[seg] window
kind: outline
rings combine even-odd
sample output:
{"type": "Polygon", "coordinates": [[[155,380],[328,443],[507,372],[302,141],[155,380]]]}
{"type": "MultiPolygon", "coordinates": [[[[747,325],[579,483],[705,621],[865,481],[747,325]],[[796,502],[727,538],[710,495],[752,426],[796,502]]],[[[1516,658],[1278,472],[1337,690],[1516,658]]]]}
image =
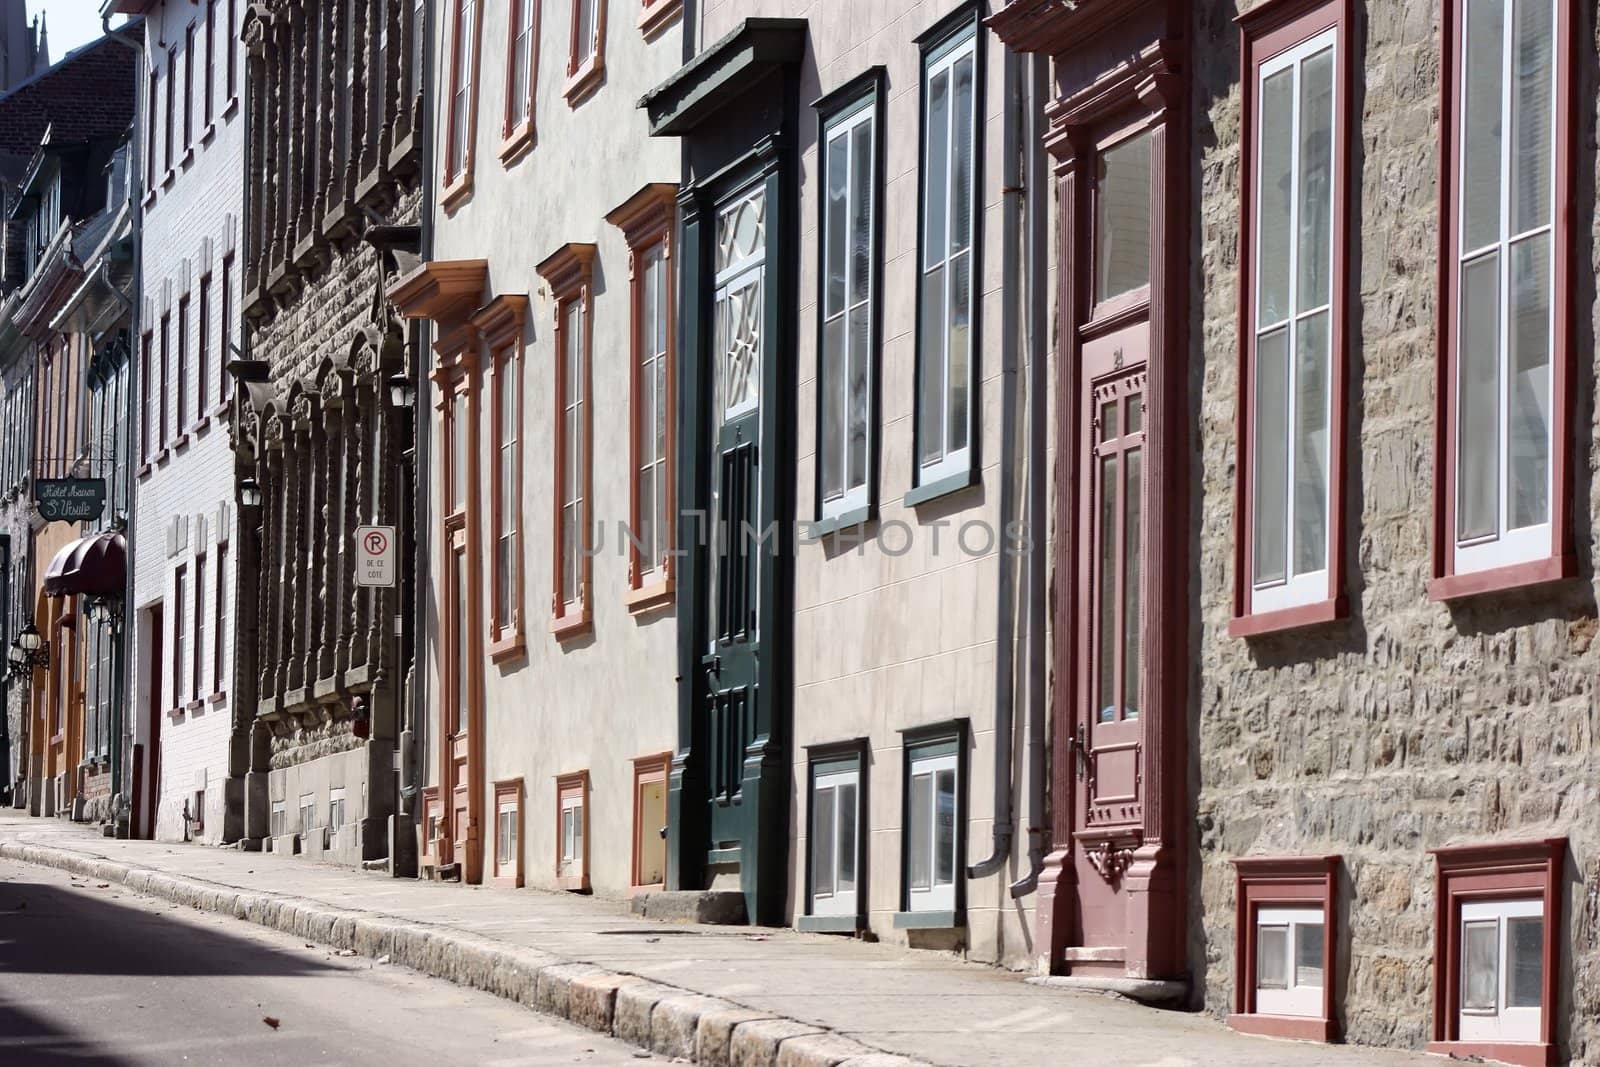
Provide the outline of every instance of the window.
{"type": "Polygon", "coordinates": [[[214,119],[214,97],[217,0],[207,0],[205,19],[205,71],[203,87],[203,119],[209,128],[214,119]]]}
{"type": "Polygon", "coordinates": [[[178,306],[176,379],[174,384],[175,398],[175,430],[181,436],[187,432],[187,403],[189,388],[189,363],[188,358],[190,314],[190,299],[187,294],[180,298],[178,306]]]}
{"type": "Polygon", "coordinates": [[[195,417],[197,421],[205,418],[209,387],[209,376],[211,368],[211,277],[209,273],[200,279],[197,336],[198,345],[196,368],[196,404],[195,417]]]}
{"type": "Polygon", "coordinates": [[[555,480],[557,499],[553,545],[553,583],[551,631],[560,641],[589,631],[591,624],[590,574],[591,570],[590,469],[591,438],[590,387],[590,357],[589,294],[594,245],[569,244],[539,265],[538,272],[549,283],[555,304],[555,480]]]}
{"type": "Polygon", "coordinates": [[[635,889],[664,887],[666,880],[667,850],[666,834],[668,824],[667,795],[671,764],[671,752],[633,759],[633,816],[634,838],[631,884],[635,889]]]}
{"type": "Polygon", "coordinates": [[[185,92],[183,102],[184,148],[191,148],[193,141],[193,109],[195,90],[195,81],[194,77],[195,61],[196,27],[194,23],[190,23],[185,30],[184,75],[184,84],[185,92]]]}
{"type": "Polygon", "coordinates": [[[476,111],[475,102],[475,81],[477,69],[478,10],[476,0],[455,0],[450,75],[450,109],[448,117],[447,148],[444,172],[446,184],[444,198],[447,205],[470,190],[471,181],[476,111]]]}
{"type": "Polygon", "coordinates": [[[1093,466],[1094,498],[1091,560],[1095,621],[1093,629],[1092,691],[1098,723],[1108,724],[1137,721],[1142,707],[1142,580],[1144,455],[1145,451],[1144,400],[1146,373],[1141,372],[1103,382],[1094,387],[1093,466]]]}
{"type": "Polygon", "coordinates": [[[1571,490],[1565,427],[1570,409],[1570,295],[1574,256],[1570,235],[1557,226],[1557,206],[1570,201],[1574,133],[1565,119],[1573,89],[1572,11],[1555,0],[1455,0],[1445,5],[1449,71],[1441,126],[1447,131],[1449,170],[1445,222],[1449,250],[1443,279],[1441,412],[1440,545],[1432,594],[1442,598],[1572,574],[1570,534],[1565,517],[1571,490]]]}
{"type": "Polygon", "coordinates": [[[1332,997],[1335,936],[1331,921],[1340,856],[1254,857],[1236,859],[1236,975],[1234,1013],[1228,1017],[1228,1026],[1240,1031],[1301,1040],[1332,1041],[1336,1035],[1332,997]]]}
{"type": "Polygon", "coordinates": [[[917,485],[924,488],[953,479],[958,486],[970,480],[975,422],[972,401],[975,312],[974,279],[979,277],[974,240],[981,206],[977,178],[979,100],[977,34],[965,23],[960,31],[924,51],[922,99],[922,213],[919,238],[917,445],[917,485]]]}
{"type": "Polygon", "coordinates": [[[1561,929],[1562,874],[1566,853],[1565,837],[1535,841],[1436,849],[1437,879],[1435,936],[1433,1040],[1427,1051],[1463,1058],[1477,1056],[1531,1067],[1552,1062],[1555,1014],[1545,1008],[1559,1002],[1558,968],[1560,937],[1549,933],[1561,929]]]}
{"type": "Polygon", "coordinates": [[[875,75],[864,89],[857,85],[849,100],[822,119],[821,241],[818,304],[820,312],[818,378],[818,519],[866,520],[872,503],[868,478],[872,462],[878,238],[876,220],[879,80],[875,75]]]}
{"type": "Polygon", "coordinates": [[[226,544],[219,544],[216,549],[216,592],[214,604],[212,661],[212,690],[215,695],[225,691],[224,652],[226,644],[224,622],[227,618],[228,558],[228,548],[226,544]]]}
{"type": "Polygon", "coordinates": [[[195,791],[193,795],[193,809],[190,830],[192,834],[197,835],[204,832],[205,797],[207,792],[203,789],[195,791]]]}
{"type": "Polygon", "coordinates": [[[227,365],[231,358],[233,298],[232,281],[234,255],[230,253],[223,258],[220,283],[221,293],[221,306],[218,386],[219,404],[225,404],[231,396],[232,386],[232,376],[227,371],[227,365]]]}
{"type": "Polygon", "coordinates": [[[522,485],[522,447],[523,337],[527,297],[506,295],[499,297],[472,317],[472,323],[491,352],[491,396],[493,449],[491,453],[490,520],[493,532],[493,546],[490,559],[490,655],[498,660],[523,651],[522,485]]]}
{"type": "Polygon", "coordinates": [[[522,779],[493,782],[495,806],[495,845],[492,884],[511,887],[523,886],[522,851],[522,779]]]}
{"type": "Polygon", "coordinates": [[[606,17],[606,0],[572,0],[572,19],[567,83],[564,88],[564,95],[570,104],[574,105],[593,91],[599,84],[603,76],[603,59],[606,17]]]}
{"type": "Polygon", "coordinates": [[[329,795],[329,810],[327,826],[331,833],[336,833],[345,825],[346,807],[346,790],[343,786],[330,788],[329,795]]]}
{"type": "Polygon", "coordinates": [[[147,75],[146,121],[144,150],[146,167],[145,178],[146,193],[154,190],[156,183],[156,141],[158,125],[156,108],[159,95],[159,70],[152,63],[147,75]]]}
{"type": "Polygon", "coordinates": [[[167,76],[165,103],[165,130],[164,153],[165,168],[169,173],[169,178],[174,165],[175,97],[175,88],[177,80],[177,64],[176,45],[167,51],[167,76]]]}
{"type": "Polygon", "coordinates": [[[227,92],[230,100],[237,96],[235,34],[237,30],[236,11],[237,0],[227,0],[227,23],[224,34],[227,92]]]}
{"type": "Polygon", "coordinates": [[[171,707],[175,710],[182,707],[184,703],[183,691],[185,655],[185,642],[186,574],[186,568],[180,565],[174,574],[173,612],[173,630],[171,670],[173,699],[171,707]]]}
{"type": "Polygon", "coordinates": [[[965,743],[965,720],[952,724],[921,728],[907,734],[905,751],[902,835],[902,914],[896,918],[896,926],[958,926],[964,901],[962,882],[965,810],[962,753],[965,743]]]}
{"type": "Polygon", "coordinates": [[[160,380],[154,386],[158,400],[159,414],[159,441],[163,451],[170,442],[167,393],[170,382],[170,314],[164,313],[160,320],[160,380]]]}
{"type": "Polygon", "coordinates": [[[206,618],[205,605],[206,583],[206,557],[202,555],[195,558],[193,610],[194,626],[194,645],[191,660],[191,675],[190,692],[191,700],[198,701],[205,691],[202,687],[203,673],[206,658],[206,618]]]}
{"type": "Polygon", "coordinates": [[[141,403],[144,415],[140,425],[140,454],[143,462],[148,463],[152,460],[155,447],[153,428],[157,426],[155,403],[158,392],[152,381],[153,364],[152,359],[152,334],[147,330],[141,336],[141,356],[140,379],[141,403]]]}
{"type": "MultiPolygon", "coordinates": [[[[1326,621],[1341,613],[1342,422],[1344,403],[1344,258],[1346,85],[1340,4],[1323,1],[1242,19],[1242,44],[1253,80],[1246,111],[1246,159],[1251,184],[1246,196],[1243,257],[1248,275],[1241,397],[1245,526],[1239,539],[1238,565],[1247,577],[1237,595],[1234,632],[1248,634],[1302,623],[1326,621]]],[[[1148,216],[1148,189],[1137,217],[1148,216]]]]}
{"type": "Polygon", "coordinates": [[[588,872],[588,808],[589,778],[587,770],[557,777],[557,883],[561,888],[578,891],[588,891],[590,887],[588,872]]]}
{"type": "Polygon", "coordinates": [[[286,816],[286,802],[282,800],[274,800],[271,804],[269,820],[269,834],[273,837],[282,837],[287,833],[286,816]]]}
{"type": "Polygon", "coordinates": [[[502,136],[507,142],[502,148],[502,155],[508,155],[526,145],[532,138],[537,74],[537,0],[509,0],[510,26],[506,107],[502,136]]]}
{"type": "Polygon", "coordinates": [[[811,751],[807,834],[809,839],[808,860],[808,912],[797,924],[801,929],[831,932],[854,932],[863,922],[865,897],[860,883],[865,864],[863,833],[865,796],[863,787],[864,742],[853,742],[844,746],[831,746],[811,751]]]}
{"type": "Polygon", "coordinates": [[[632,611],[643,611],[672,602],[674,561],[670,554],[673,513],[672,453],[674,376],[673,343],[672,229],[675,215],[676,186],[652,182],[607,215],[607,220],[622,231],[629,247],[632,327],[630,390],[633,412],[630,430],[631,479],[628,522],[629,590],[625,600],[632,611]]]}
{"type": "Polygon", "coordinates": [[[299,804],[300,832],[307,835],[316,825],[315,820],[316,803],[314,793],[305,793],[300,795],[299,804]]]}

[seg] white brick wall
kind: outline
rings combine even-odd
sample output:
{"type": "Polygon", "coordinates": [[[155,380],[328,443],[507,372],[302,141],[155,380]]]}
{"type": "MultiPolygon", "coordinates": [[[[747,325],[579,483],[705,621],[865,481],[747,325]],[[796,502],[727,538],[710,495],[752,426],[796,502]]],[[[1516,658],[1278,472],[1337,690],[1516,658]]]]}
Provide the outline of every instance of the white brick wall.
{"type": "MultiPolygon", "coordinates": [[[[244,122],[241,102],[227,97],[226,48],[238,48],[236,29],[225,26],[229,4],[217,4],[212,127],[206,124],[201,83],[205,70],[205,4],[165,0],[146,19],[148,57],[160,72],[157,127],[149,139],[156,151],[155,188],[145,190],[141,331],[153,332],[152,378],[160,374],[160,316],[170,309],[173,334],[169,365],[176,376],[179,301],[190,296],[185,426],[171,425],[165,448],[152,428],[152,450],[158,458],[138,477],[133,528],[135,587],[133,714],[138,740],[148,745],[151,721],[159,723],[160,760],[156,833],[162,839],[182,839],[184,803],[205,790],[204,841],[220,841],[228,749],[235,579],[226,572],[227,610],[218,626],[217,604],[219,545],[228,544],[228,571],[234,564],[233,454],[228,439],[228,413],[217,404],[230,342],[238,341],[242,258],[231,273],[231,322],[221,323],[223,258],[239,247],[243,206],[244,122]],[[167,45],[177,47],[174,168],[168,181],[164,163],[167,45]],[[183,110],[186,28],[194,22],[193,144],[183,143],[183,110]],[[160,706],[152,717],[151,607],[162,606],[160,706]],[[205,643],[198,650],[194,639],[196,558],[205,556],[205,643]],[[210,345],[204,402],[196,398],[200,329],[207,329],[210,345]],[[187,635],[181,673],[173,677],[174,636],[180,624],[187,635]],[[200,282],[211,275],[209,322],[200,322],[200,282]],[[184,604],[173,602],[174,577],[179,565],[187,571],[184,604]],[[222,641],[222,677],[214,677],[213,641],[222,641]],[[199,693],[194,692],[193,656],[201,654],[199,693]]],[[[178,382],[162,380],[170,420],[175,420],[178,382]]],[[[244,57],[240,54],[236,85],[242,94],[244,57]]]]}

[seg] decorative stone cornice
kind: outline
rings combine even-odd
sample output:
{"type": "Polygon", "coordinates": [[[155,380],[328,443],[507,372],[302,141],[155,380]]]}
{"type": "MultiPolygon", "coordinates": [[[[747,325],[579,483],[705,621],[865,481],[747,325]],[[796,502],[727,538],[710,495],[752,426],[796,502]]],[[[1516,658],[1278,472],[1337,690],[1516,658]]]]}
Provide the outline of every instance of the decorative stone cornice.
{"type": "Polygon", "coordinates": [[[483,259],[467,260],[438,260],[422,264],[387,287],[386,297],[402,317],[408,319],[431,319],[438,322],[448,322],[462,317],[476,304],[483,291],[487,276],[487,261],[483,259]]]}
{"type": "Polygon", "coordinates": [[[470,317],[469,323],[491,348],[498,348],[519,336],[522,332],[529,300],[526,294],[504,294],[497,297],[470,317]]]}
{"type": "Polygon", "coordinates": [[[590,283],[592,276],[592,266],[596,251],[596,245],[589,243],[568,243],[536,266],[536,271],[550,287],[553,295],[558,299],[566,298],[590,283]]]}
{"type": "Polygon", "coordinates": [[[621,230],[629,247],[636,248],[649,244],[670,231],[674,215],[678,187],[670,183],[648,183],[624,202],[606,215],[607,222],[621,230]]]}

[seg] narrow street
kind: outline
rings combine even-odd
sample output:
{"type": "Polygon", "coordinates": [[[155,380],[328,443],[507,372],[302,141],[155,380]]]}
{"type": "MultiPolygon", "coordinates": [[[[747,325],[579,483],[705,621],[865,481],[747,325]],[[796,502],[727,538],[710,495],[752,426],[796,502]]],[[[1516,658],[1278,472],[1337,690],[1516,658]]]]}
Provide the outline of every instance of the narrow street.
{"type": "Polygon", "coordinates": [[[361,958],[343,958],[281,934],[70,876],[64,872],[0,860],[0,1063],[31,1067],[55,1065],[301,1064],[459,1064],[549,1067],[634,1064],[648,1059],[624,1044],[492,997],[361,958]]]}

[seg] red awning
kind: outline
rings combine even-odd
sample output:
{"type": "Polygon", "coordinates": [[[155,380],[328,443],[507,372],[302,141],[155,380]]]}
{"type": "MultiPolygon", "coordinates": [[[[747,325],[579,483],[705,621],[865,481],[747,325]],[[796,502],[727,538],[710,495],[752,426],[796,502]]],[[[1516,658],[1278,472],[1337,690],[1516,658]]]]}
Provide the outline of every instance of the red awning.
{"type": "Polygon", "coordinates": [[[126,591],[126,539],[121,531],[114,530],[73,541],[61,549],[52,560],[45,574],[43,585],[47,596],[56,597],[79,594],[93,596],[121,597],[126,591]]]}

